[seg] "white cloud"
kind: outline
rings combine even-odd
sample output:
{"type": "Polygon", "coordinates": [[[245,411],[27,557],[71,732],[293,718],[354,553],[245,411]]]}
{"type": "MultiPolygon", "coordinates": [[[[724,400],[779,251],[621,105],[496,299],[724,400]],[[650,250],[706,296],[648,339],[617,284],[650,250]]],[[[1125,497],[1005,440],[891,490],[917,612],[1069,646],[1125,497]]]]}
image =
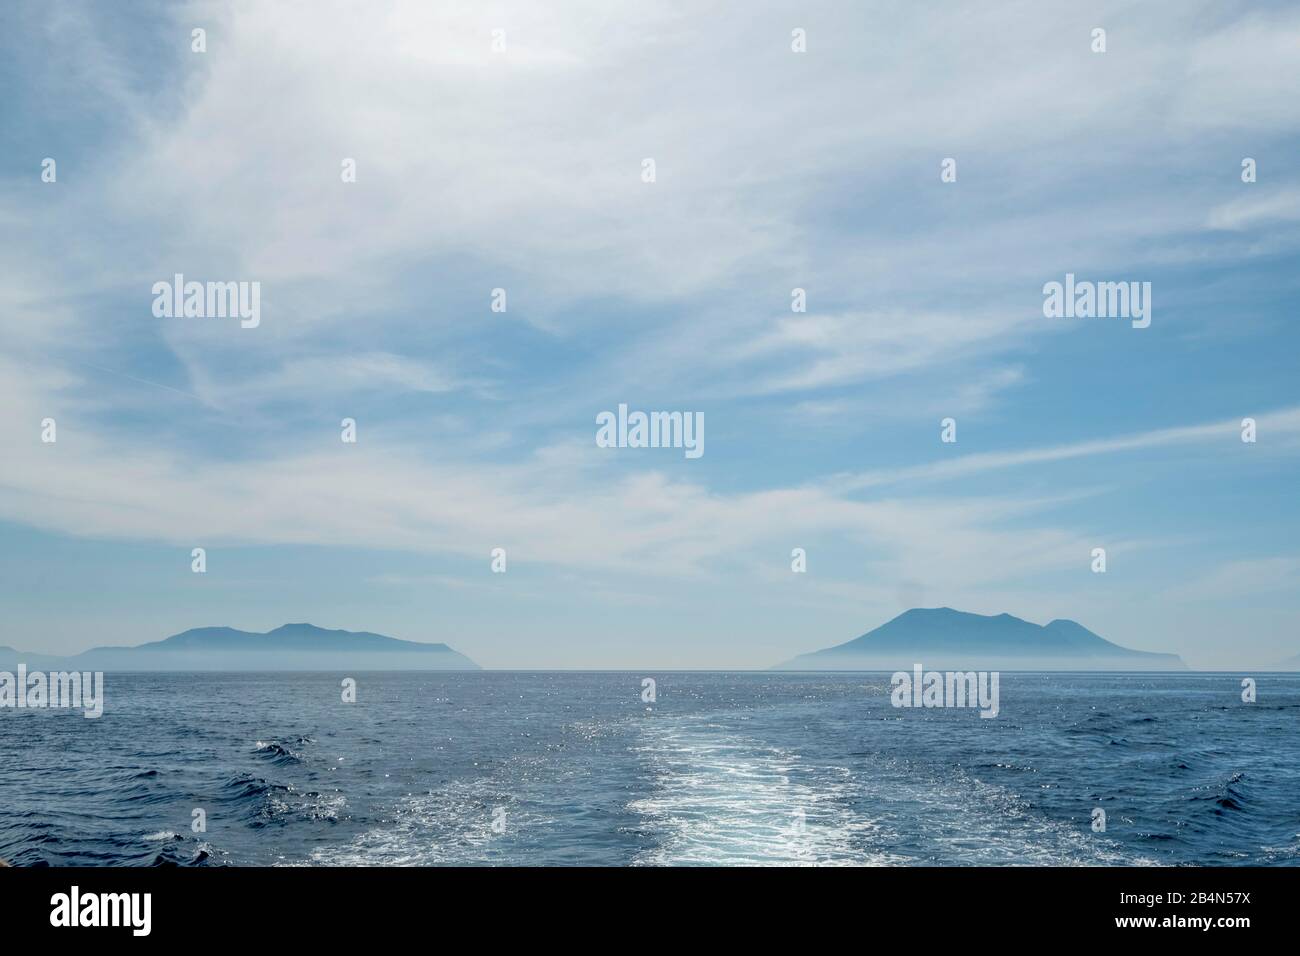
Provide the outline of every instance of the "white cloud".
{"type": "MultiPolygon", "coordinates": [[[[886,471],[867,472],[836,477],[828,485],[840,490],[862,489],[911,481],[952,479],[980,473],[1094,456],[1183,445],[1244,449],[1248,454],[1257,446],[1241,443],[1241,418],[1227,421],[1160,429],[1116,437],[1025,450],[968,454],[953,459],[886,471]]],[[[1274,438],[1287,438],[1300,434],[1300,406],[1255,416],[1258,429],[1274,438]]],[[[1280,447],[1283,454],[1297,450],[1293,441],[1280,447]]]]}
{"type": "MultiPolygon", "coordinates": [[[[1300,221],[1300,189],[1273,190],[1264,188],[1245,197],[1221,204],[1210,210],[1206,224],[1208,229],[1239,231],[1270,224],[1300,221]]],[[[1257,184],[1248,188],[1258,189],[1257,184]]]]}
{"type": "Polygon", "coordinates": [[[1249,597],[1264,597],[1271,594],[1294,595],[1300,588],[1300,559],[1288,556],[1227,561],[1223,562],[1195,579],[1165,590],[1159,596],[1159,600],[1174,605],[1207,602],[1215,603],[1249,597]]]}
{"type": "MultiPolygon", "coordinates": [[[[1104,119],[1110,168],[1141,161],[1158,138],[1258,131],[1275,137],[1300,122],[1293,97],[1278,97],[1270,74],[1296,69],[1300,13],[1283,8],[1233,20],[1209,3],[1173,19],[1165,8],[1105,7],[1071,25],[1067,7],[1022,2],[993,14],[959,5],[879,16],[839,4],[807,11],[811,52],[789,53],[790,14],[782,5],[755,4],[738,20],[725,5],[672,2],[611,11],[586,0],[546,5],[396,2],[383,14],[349,3],[202,5],[173,13],[177,23],[209,22],[209,53],[176,58],[177,105],[132,90],[123,60],[102,43],[77,48],[80,69],[106,78],[126,120],[122,142],[61,188],[92,204],[122,240],[111,249],[79,243],[70,207],[49,219],[75,287],[107,278],[143,284],[176,270],[262,280],[273,311],[261,338],[298,356],[326,338],[340,351],[374,351],[350,324],[422,306],[431,341],[459,334],[464,317],[444,308],[450,293],[490,276],[517,286],[516,314],[560,337],[607,327],[591,300],[673,309],[663,320],[622,329],[628,350],[613,355],[604,379],[716,385],[727,394],[808,390],[900,373],[923,374],[961,354],[969,364],[1051,329],[1032,320],[1043,276],[1100,265],[1134,267],[1179,247],[1152,239],[1198,229],[1207,215],[1182,188],[1088,187],[1099,167],[1086,148],[1063,154],[1060,142],[1088,143],[1104,119]],[[1168,113],[1169,72],[1192,48],[1190,79],[1174,129],[1157,129],[1168,113]],[[792,285],[809,285],[814,311],[801,320],[771,318],[792,285]],[[1110,17],[1112,49],[1103,59],[1086,51],[1090,24],[1110,17]],[[960,182],[940,193],[937,159],[958,154],[960,182]],[[735,371],[726,364],[735,355],[769,358],[773,367],[735,371]],[[1079,193],[1037,202],[1045,186],[1079,180],[1079,193]],[[646,186],[637,176],[643,156],[657,159],[661,180],[646,186]],[[911,190],[934,184],[918,206],[898,200],[900,176],[911,190]],[[342,157],[358,160],[358,183],[339,182],[342,157]],[[491,30],[507,30],[507,52],[491,52],[491,30]]],[[[208,350],[198,330],[168,328],[167,343],[218,381],[241,359],[228,349],[208,350]]],[[[264,380],[279,393],[292,372],[264,380]]]]}

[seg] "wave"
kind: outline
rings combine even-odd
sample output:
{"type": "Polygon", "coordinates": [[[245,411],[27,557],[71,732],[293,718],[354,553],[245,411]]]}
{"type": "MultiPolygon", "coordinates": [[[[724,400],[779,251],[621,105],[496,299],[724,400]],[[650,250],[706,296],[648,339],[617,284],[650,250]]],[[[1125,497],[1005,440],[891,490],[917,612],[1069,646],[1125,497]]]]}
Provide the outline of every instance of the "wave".
{"type": "Polygon", "coordinates": [[[254,753],[259,757],[266,758],[271,762],[280,765],[298,764],[303,761],[302,755],[285,744],[273,740],[268,742],[258,740],[255,745],[254,753]]]}

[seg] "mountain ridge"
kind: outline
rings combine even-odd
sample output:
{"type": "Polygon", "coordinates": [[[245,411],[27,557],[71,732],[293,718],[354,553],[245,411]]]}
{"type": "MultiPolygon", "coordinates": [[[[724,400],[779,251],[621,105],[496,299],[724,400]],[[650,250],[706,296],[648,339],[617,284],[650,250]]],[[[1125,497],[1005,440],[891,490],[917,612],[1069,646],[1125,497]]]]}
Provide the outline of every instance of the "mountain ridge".
{"type": "Polygon", "coordinates": [[[11,648],[0,648],[0,664],[21,658],[31,669],[130,670],[327,670],[345,667],[360,670],[480,670],[479,664],[444,643],[424,643],[399,639],[367,631],[357,632],[324,628],[304,622],[286,624],[266,632],[245,631],[225,626],[194,627],[162,639],[135,646],[97,646],[73,655],[23,654],[11,648]]]}
{"type": "Polygon", "coordinates": [[[979,615],[946,607],[909,609],[876,628],[842,644],[798,656],[774,668],[780,670],[892,670],[910,667],[917,662],[938,667],[951,665],[986,669],[1109,670],[1186,670],[1186,666],[1177,655],[1134,650],[1109,642],[1074,620],[1057,618],[1042,626],[1008,614],[979,615]]]}

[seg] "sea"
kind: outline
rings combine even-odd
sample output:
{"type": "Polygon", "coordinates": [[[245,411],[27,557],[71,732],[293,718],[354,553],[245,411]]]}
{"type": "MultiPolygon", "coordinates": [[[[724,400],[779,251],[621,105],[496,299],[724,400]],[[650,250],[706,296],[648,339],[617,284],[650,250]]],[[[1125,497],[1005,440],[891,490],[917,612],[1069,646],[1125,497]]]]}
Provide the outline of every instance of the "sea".
{"type": "Polygon", "coordinates": [[[1242,674],[1001,674],[999,714],[990,720],[971,708],[898,708],[891,703],[889,673],[488,672],[354,673],[355,701],[345,702],[344,675],[318,673],[108,674],[101,719],[66,710],[0,710],[0,857],[17,866],[105,865],[262,866],[414,865],[615,866],[742,865],[1296,865],[1300,860],[1300,677],[1257,674],[1256,701],[1243,702],[1242,674]]]}

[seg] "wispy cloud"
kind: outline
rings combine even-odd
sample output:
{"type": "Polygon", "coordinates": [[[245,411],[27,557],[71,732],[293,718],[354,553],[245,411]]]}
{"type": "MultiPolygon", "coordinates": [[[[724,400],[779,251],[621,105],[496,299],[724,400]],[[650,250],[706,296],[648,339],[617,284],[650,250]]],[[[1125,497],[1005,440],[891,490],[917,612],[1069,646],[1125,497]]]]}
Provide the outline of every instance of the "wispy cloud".
{"type": "MultiPolygon", "coordinates": [[[[1184,445],[1236,447],[1241,445],[1242,418],[1232,420],[1160,429],[1108,438],[1031,449],[963,455],[952,459],[903,468],[838,476],[828,483],[840,492],[915,481],[934,481],[959,478],[985,472],[1024,467],[1073,459],[1184,445]]],[[[1256,419],[1256,426],[1273,435],[1286,437],[1300,434],[1300,405],[1260,415],[1256,419]]],[[[1291,451],[1300,451],[1293,443],[1291,451]]]]}

